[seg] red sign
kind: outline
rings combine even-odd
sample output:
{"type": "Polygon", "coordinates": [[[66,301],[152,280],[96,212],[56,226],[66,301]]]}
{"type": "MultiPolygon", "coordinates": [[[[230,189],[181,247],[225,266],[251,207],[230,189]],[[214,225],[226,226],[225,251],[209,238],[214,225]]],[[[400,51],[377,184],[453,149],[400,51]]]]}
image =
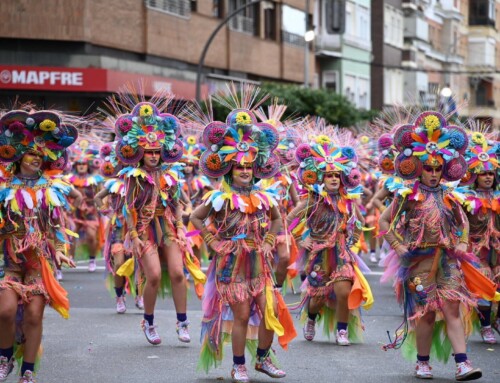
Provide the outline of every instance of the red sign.
{"type": "MultiPolygon", "coordinates": [[[[36,67],[26,66],[12,66],[0,65],[0,89],[25,90],[61,91],[72,92],[99,92],[112,93],[117,91],[127,83],[136,85],[140,82],[144,83],[142,89],[146,96],[151,96],[158,91],[164,89],[172,93],[178,98],[189,99],[194,99],[196,94],[196,83],[157,76],[152,76],[95,68],[36,67]]],[[[202,96],[207,94],[207,86],[202,86],[202,96]]]]}

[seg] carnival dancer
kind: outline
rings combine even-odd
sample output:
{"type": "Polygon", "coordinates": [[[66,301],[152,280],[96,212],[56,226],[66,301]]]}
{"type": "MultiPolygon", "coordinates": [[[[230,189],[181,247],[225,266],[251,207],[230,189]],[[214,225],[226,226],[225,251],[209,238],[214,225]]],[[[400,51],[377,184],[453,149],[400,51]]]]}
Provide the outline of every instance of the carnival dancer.
{"type": "Polygon", "coordinates": [[[93,164],[97,163],[98,149],[91,147],[90,142],[86,139],[80,139],[73,149],[71,147],[71,159],[73,163],[73,169],[72,173],[66,176],[65,180],[74,186],[84,197],[84,201],[81,206],[75,209],[71,218],[75,225],[75,231],[79,233],[79,240],[75,241],[71,249],[72,256],[75,257],[80,249],[85,249],[88,253],[89,260],[88,269],[89,272],[95,272],[97,267],[96,258],[101,247],[101,243],[105,239],[103,238],[104,226],[94,204],[94,197],[100,190],[104,181],[104,176],[92,172],[92,168],[93,164]]]}
{"type": "Polygon", "coordinates": [[[279,190],[280,194],[279,205],[279,209],[282,220],[282,228],[277,235],[276,242],[276,250],[277,260],[274,267],[275,271],[276,288],[283,289],[285,282],[289,281],[293,290],[293,285],[292,280],[297,275],[297,271],[295,263],[297,258],[298,249],[293,237],[289,234],[286,222],[286,217],[299,201],[299,198],[296,186],[298,182],[296,175],[298,164],[295,159],[295,150],[302,141],[299,132],[301,121],[288,120],[282,121],[287,108],[286,105],[281,105],[276,98],[267,109],[267,114],[262,107],[255,111],[256,116],[263,122],[270,124],[275,127],[279,135],[279,142],[275,151],[280,160],[280,169],[275,176],[261,181],[262,186],[265,188],[270,187],[278,181],[280,185],[279,190]]]}
{"type": "MultiPolygon", "coordinates": [[[[177,330],[179,342],[190,342],[187,314],[187,286],[182,263],[186,261],[185,255],[188,251],[182,219],[182,206],[179,200],[178,172],[169,166],[182,158],[182,142],[177,138],[179,133],[179,120],[171,114],[162,112],[173,97],[156,96],[149,102],[140,102],[132,108],[125,95],[120,104],[130,107],[131,112],[117,117],[115,125],[118,141],[116,148],[116,155],[125,166],[119,173],[125,183],[125,215],[129,239],[134,257],[138,259],[146,279],[143,292],[144,304],[144,318],[141,325],[147,340],[154,345],[160,344],[161,340],[154,322],[154,311],[162,277],[161,262],[166,263],[175,307],[177,314],[177,330]]],[[[194,266],[190,263],[188,269],[194,266]]]]}
{"type": "Polygon", "coordinates": [[[404,356],[417,359],[415,374],[418,378],[429,379],[433,377],[429,361],[431,356],[446,362],[453,348],[456,365],[456,379],[460,381],[477,379],[482,376],[481,369],[473,368],[466,354],[466,337],[471,331],[470,318],[475,303],[474,294],[494,299],[496,286],[468,263],[475,260],[473,254],[467,253],[469,224],[467,218],[452,192],[440,183],[442,178],[448,181],[459,181],[468,168],[463,156],[468,144],[467,134],[461,128],[448,124],[445,118],[437,112],[424,112],[417,116],[415,123],[399,126],[394,134],[394,143],[399,153],[394,164],[397,174],[404,179],[415,181],[413,185],[398,190],[394,200],[381,216],[380,229],[393,250],[386,260],[385,278],[396,277],[395,287],[398,299],[404,310],[404,321],[396,334],[396,338],[382,349],[404,347],[404,356]]]}
{"type": "MultiPolygon", "coordinates": [[[[475,129],[479,127],[474,124],[469,134],[469,147],[465,154],[468,165],[468,171],[462,179],[462,185],[471,185],[465,191],[465,199],[464,204],[469,222],[469,247],[479,260],[479,270],[500,287],[500,192],[495,191],[496,181],[496,174],[499,167],[499,163],[496,154],[499,144],[488,138],[488,132],[475,129]]],[[[493,344],[497,343],[491,324],[491,320],[498,321],[498,312],[492,316],[492,302],[484,299],[478,299],[479,322],[481,327],[480,332],[484,343],[493,344]]]]}
{"type": "MultiPolygon", "coordinates": [[[[42,336],[42,323],[45,305],[49,304],[65,318],[69,316],[69,303],[66,292],[55,279],[53,267],[62,263],[75,267],[75,263],[66,256],[66,245],[73,233],[65,228],[62,212],[70,207],[67,199],[73,188],[59,177],[67,162],[66,150],[77,139],[77,130],[71,125],[67,124],[61,115],[52,111],[27,112],[20,110],[13,110],[0,117],[0,162],[11,164],[10,173],[6,173],[0,184],[0,241],[5,263],[5,276],[0,282],[0,381],[5,381],[13,369],[14,359],[18,362],[21,376],[19,383],[34,382],[42,336]]],[[[72,192],[76,198],[78,193],[72,192]]]]}
{"type": "MultiPolygon", "coordinates": [[[[273,152],[278,143],[278,134],[270,124],[259,123],[248,105],[239,104],[228,116],[225,123],[216,121],[206,126],[203,135],[203,142],[208,149],[200,158],[200,167],[205,174],[213,178],[223,177],[221,189],[209,192],[204,197],[205,204],[197,208],[190,217],[195,227],[200,230],[205,241],[214,251],[214,256],[209,267],[208,278],[203,298],[202,349],[198,366],[206,371],[221,363],[224,343],[232,341],[233,365],[231,375],[234,382],[248,382],[249,378],[245,363],[245,345],[256,358],[255,369],[274,378],[282,378],[287,374],[277,366],[272,346],[274,333],[278,334],[280,343],[284,348],[295,335],[292,320],[281,295],[275,290],[271,263],[272,253],[281,224],[277,203],[278,194],[276,186],[263,190],[255,180],[272,177],[279,169],[279,159],[273,152]],[[204,222],[209,217],[212,223],[211,231],[205,227],[204,222]],[[279,322],[274,311],[277,304],[279,313],[279,322]]],[[[250,87],[241,91],[245,94],[258,91],[250,87]]]]}
{"type": "Polygon", "coordinates": [[[296,151],[296,158],[300,165],[298,175],[300,181],[308,191],[307,195],[287,217],[288,225],[301,249],[299,263],[305,272],[306,278],[303,284],[303,300],[294,308],[301,309],[305,322],[303,332],[306,340],[311,341],[315,338],[315,325],[317,320],[323,320],[325,332],[329,336],[334,330],[337,344],[343,346],[349,345],[352,341],[361,339],[362,324],[359,309],[364,300],[364,308],[370,308],[373,301],[370,288],[360,269],[369,271],[363,261],[349,248],[358,242],[362,230],[363,220],[356,203],[361,194],[360,177],[354,145],[355,141],[349,131],[339,132],[331,128],[329,133],[317,135],[314,141],[309,144],[301,144],[296,151]]]}

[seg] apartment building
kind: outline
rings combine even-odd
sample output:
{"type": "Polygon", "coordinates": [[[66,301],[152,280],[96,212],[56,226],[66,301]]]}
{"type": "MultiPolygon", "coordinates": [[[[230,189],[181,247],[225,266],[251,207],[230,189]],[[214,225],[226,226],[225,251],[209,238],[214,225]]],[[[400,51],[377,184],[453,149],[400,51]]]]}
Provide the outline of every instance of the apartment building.
{"type": "Polygon", "coordinates": [[[330,14],[327,8],[330,4],[330,0],[317,0],[314,12],[314,21],[316,33],[315,45],[316,63],[316,85],[344,95],[358,108],[371,109],[371,63],[372,59],[371,18],[372,2],[368,0],[339,0],[339,6],[345,7],[345,30],[343,34],[329,33],[327,18],[330,14]]]}
{"type": "Polygon", "coordinates": [[[197,72],[200,55],[211,34],[227,15],[241,7],[249,5],[221,28],[208,49],[203,69],[202,95],[206,95],[228,80],[256,82],[264,80],[304,83],[305,56],[310,56],[310,78],[314,78],[314,55],[305,55],[305,0],[262,1],[255,3],[251,0],[95,0],[1,0],[0,12],[3,16],[0,25],[0,105],[8,105],[15,95],[43,106],[55,106],[65,110],[89,111],[126,82],[144,80],[144,93],[150,95],[160,88],[168,88],[181,99],[195,98],[197,72]]]}

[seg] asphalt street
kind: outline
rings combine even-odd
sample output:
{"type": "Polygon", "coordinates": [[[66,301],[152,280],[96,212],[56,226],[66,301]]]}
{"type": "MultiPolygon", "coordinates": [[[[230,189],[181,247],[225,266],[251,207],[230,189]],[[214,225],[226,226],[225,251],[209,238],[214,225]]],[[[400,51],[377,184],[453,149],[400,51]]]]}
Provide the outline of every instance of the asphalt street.
{"type": "MultiPolygon", "coordinates": [[[[155,317],[163,343],[158,346],[151,346],[146,340],[139,325],[143,313],[134,306],[133,298],[129,297],[127,304],[128,310],[124,315],[116,315],[114,299],[105,288],[105,278],[101,261],[97,273],[88,273],[85,263],[80,263],[76,270],[65,270],[63,284],[69,293],[71,302],[71,316],[69,320],[62,319],[49,307],[46,311],[44,325],[44,353],[37,383],[66,383],[95,382],[118,383],[197,382],[204,383],[224,381],[230,383],[231,355],[230,345],[226,349],[226,354],[221,367],[206,374],[196,369],[200,345],[199,338],[202,313],[200,302],[191,290],[188,308],[192,341],[188,344],[179,343],[175,330],[176,319],[172,299],[159,300],[155,317]]],[[[414,363],[404,360],[398,351],[381,351],[380,344],[387,342],[387,329],[392,333],[402,320],[401,312],[395,301],[391,286],[379,284],[380,269],[373,267],[374,274],[368,276],[375,298],[375,305],[370,311],[364,312],[364,320],[366,329],[364,343],[341,348],[318,331],[314,342],[304,340],[298,318],[294,315],[298,336],[290,345],[288,351],[282,350],[276,342],[275,346],[282,368],[288,373],[282,382],[311,382],[382,383],[418,381],[413,376],[414,363]]],[[[500,383],[500,345],[491,346],[481,343],[480,335],[474,335],[468,341],[468,352],[473,364],[483,369],[483,377],[480,381],[486,383],[500,383]]],[[[455,366],[452,359],[447,365],[432,363],[435,382],[454,382],[455,366]]],[[[247,364],[252,382],[270,382],[275,380],[253,370],[247,354],[247,364]]],[[[286,297],[287,302],[297,302],[300,297],[289,292],[286,297]]],[[[13,373],[7,381],[18,382],[13,373]]]]}

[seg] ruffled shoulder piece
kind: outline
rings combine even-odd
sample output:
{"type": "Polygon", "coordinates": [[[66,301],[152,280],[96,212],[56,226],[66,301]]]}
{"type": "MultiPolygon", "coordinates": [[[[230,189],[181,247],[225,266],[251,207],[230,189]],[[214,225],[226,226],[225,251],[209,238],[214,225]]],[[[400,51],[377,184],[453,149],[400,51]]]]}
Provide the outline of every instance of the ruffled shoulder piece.
{"type": "Polygon", "coordinates": [[[51,210],[57,207],[62,207],[66,209],[70,207],[66,197],[71,192],[71,185],[58,176],[44,173],[33,187],[29,187],[15,176],[12,177],[4,182],[0,183],[0,203],[7,207],[11,211],[17,214],[21,215],[25,209],[31,210],[38,209],[51,210]]]}
{"type": "Polygon", "coordinates": [[[153,177],[144,170],[143,169],[131,166],[128,166],[119,171],[118,176],[120,178],[124,180],[132,178],[139,178],[145,180],[150,184],[154,184],[154,180],[153,177]]]}
{"type": "Polygon", "coordinates": [[[99,174],[84,176],[86,177],[81,177],[75,174],[70,175],[65,178],[68,182],[77,187],[81,187],[81,188],[93,186],[97,186],[105,181],[104,177],[99,174]]]}
{"type": "Polygon", "coordinates": [[[416,180],[415,182],[403,183],[395,185],[394,192],[395,196],[401,199],[407,199],[411,201],[423,201],[426,197],[420,192],[419,188],[420,182],[416,180]]]}
{"type": "Polygon", "coordinates": [[[117,195],[124,196],[125,192],[125,184],[123,180],[119,178],[111,178],[113,179],[108,179],[104,184],[104,188],[111,194],[115,194],[117,195]]]}
{"type": "Polygon", "coordinates": [[[466,195],[464,200],[463,205],[466,210],[473,215],[480,213],[486,213],[490,210],[496,214],[500,214],[500,191],[495,191],[492,198],[483,198],[477,193],[469,189],[466,195]]]}
{"type": "MultiPolygon", "coordinates": [[[[325,189],[323,184],[314,184],[312,185],[308,185],[305,187],[310,193],[315,194],[319,196],[323,199],[326,204],[332,205],[333,201],[332,199],[325,189]]],[[[362,185],[358,185],[358,186],[354,188],[346,189],[344,193],[341,194],[342,199],[351,200],[355,200],[361,198],[363,191],[362,185]]]]}
{"type": "Polygon", "coordinates": [[[210,203],[216,212],[221,211],[226,201],[228,201],[228,205],[231,210],[239,209],[242,213],[253,213],[258,210],[268,210],[274,206],[277,206],[280,198],[279,191],[279,181],[270,186],[265,188],[260,182],[255,184],[249,196],[239,194],[235,191],[224,181],[223,182],[220,190],[213,190],[208,192],[202,197],[204,202],[207,207],[210,203]]]}

